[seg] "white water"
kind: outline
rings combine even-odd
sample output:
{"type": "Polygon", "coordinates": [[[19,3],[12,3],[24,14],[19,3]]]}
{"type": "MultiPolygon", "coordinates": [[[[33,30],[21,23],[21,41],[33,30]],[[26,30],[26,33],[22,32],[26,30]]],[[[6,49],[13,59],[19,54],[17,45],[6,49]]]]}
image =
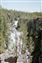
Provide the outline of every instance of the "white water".
{"type": "Polygon", "coordinates": [[[2,62],[0,63],[5,63],[5,61],[4,60],[9,58],[10,57],[15,57],[17,55],[18,56],[17,63],[29,63],[29,59],[27,55],[31,55],[30,54],[27,49],[25,54],[23,54],[21,53],[22,49],[22,47],[23,43],[21,38],[20,38],[22,34],[22,32],[21,32],[16,29],[18,21],[15,21],[15,23],[14,21],[12,25],[11,23],[10,30],[9,34],[10,32],[10,34],[8,38],[9,38],[8,48],[7,49],[4,53],[0,54],[0,60],[2,60],[2,62]],[[16,47],[17,47],[17,48],[16,49],[16,47]]]}

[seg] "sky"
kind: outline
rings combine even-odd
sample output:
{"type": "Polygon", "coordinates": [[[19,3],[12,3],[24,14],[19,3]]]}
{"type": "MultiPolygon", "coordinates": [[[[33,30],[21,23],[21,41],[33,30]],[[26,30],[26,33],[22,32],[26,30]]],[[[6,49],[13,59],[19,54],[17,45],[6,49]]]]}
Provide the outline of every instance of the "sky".
{"type": "Polygon", "coordinates": [[[30,12],[42,12],[42,0],[0,0],[0,5],[4,8],[11,9],[19,11],[30,12]]]}

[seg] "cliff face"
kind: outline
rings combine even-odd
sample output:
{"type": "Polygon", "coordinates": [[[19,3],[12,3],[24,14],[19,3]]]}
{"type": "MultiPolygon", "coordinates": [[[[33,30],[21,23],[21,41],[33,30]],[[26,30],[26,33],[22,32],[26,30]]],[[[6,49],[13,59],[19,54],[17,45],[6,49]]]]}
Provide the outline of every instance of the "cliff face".
{"type": "Polygon", "coordinates": [[[29,22],[28,25],[29,37],[30,35],[33,39],[34,43],[34,46],[35,44],[34,49],[32,53],[33,58],[32,59],[32,63],[41,63],[42,61],[41,62],[42,58],[42,18],[36,18],[38,19],[34,19],[29,22]]]}

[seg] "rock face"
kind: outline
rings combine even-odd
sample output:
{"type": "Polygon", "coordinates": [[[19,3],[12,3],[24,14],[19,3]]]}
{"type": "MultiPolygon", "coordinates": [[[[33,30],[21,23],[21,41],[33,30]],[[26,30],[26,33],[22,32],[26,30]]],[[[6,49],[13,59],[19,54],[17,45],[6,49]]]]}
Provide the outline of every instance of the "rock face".
{"type": "Polygon", "coordinates": [[[28,28],[30,36],[32,36],[32,37],[34,41],[34,46],[35,44],[34,51],[32,53],[33,58],[32,59],[32,63],[42,63],[41,59],[42,61],[42,18],[38,18],[36,19],[31,20],[28,24],[28,28]]]}

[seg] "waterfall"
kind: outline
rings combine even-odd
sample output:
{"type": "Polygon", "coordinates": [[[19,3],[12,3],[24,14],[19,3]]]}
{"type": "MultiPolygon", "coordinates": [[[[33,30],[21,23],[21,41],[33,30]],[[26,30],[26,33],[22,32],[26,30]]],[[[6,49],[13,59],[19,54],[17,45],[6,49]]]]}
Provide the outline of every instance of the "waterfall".
{"type": "MultiPolygon", "coordinates": [[[[9,38],[8,44],[8,48],[7,49],[4,53],[0,54],[0,57],[1,63],[5,63],[5,62],[4,60],[10,57],[15,57],[17,55],[18,56],[17,63],[28,63],[29,58],[28,57],[30,54],[27,49],[25,54],[23,54],[21,53],[22,49],[22,47],[23,43],[21,38],[20,38],[22,34],[22,32],[21,32],[16,29],[18,21],[15,21],[11,24],[10,29],[10,33],[9,31],[10,34],[8,38],[9,38]]],[[[10,63],[8,62],[6,62],[6,63],[10,63]]]]}

